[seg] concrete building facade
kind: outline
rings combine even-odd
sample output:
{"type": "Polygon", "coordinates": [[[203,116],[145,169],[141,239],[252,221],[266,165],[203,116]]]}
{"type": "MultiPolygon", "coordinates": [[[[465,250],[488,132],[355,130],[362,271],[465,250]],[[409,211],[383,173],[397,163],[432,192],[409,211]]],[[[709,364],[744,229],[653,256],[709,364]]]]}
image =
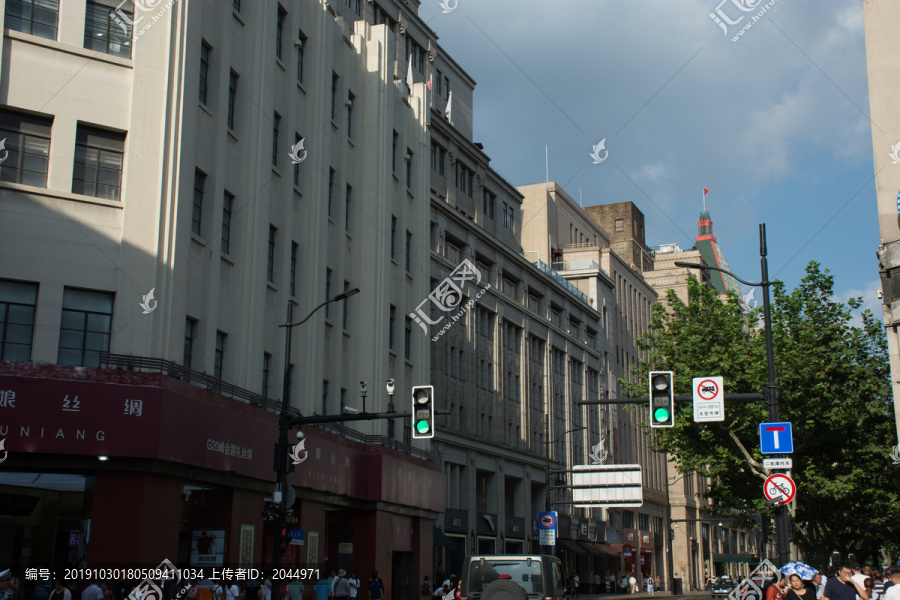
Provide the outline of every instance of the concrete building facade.
{"type": "Polygon", "coordinates": [[[895,117],[900,109],[900,100],[897,93],[900,64],[896,59],[899,43],[892,33],[893,27],[900,19],[900,6],[889,0],[864,0],[863,7],[870,110],[871,115],[877,210],[879,227],[880,243],[876,253],[882,286],[883,315],[889,352],[898,442],[900,448],[900,225],[897,214],[897,191],[900,187],[900,173],[894,164],[895,146],[900,137],[900,126],[895,117]]]}

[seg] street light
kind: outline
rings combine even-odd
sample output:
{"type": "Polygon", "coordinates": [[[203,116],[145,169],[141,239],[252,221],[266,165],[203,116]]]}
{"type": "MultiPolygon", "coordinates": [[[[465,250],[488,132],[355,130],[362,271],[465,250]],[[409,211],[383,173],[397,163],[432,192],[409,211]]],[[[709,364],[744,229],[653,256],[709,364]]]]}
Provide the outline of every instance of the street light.
{"type": "Polygon", "coordinates": [[[290,364],[292,331],[293,327],[301,325],[307,321],[319,310],[330,303],[344,300],[359,293],[359,288],[352,288],[318,305],[302,320],[298,322],[292,322],[293,302],[288,301],[287,322],[278,326],[286,328],[286,333],[282,406],[279,418],[279,438],[275,448],[276,493],[275,497],[278,501],[277,519],[273,543],[273,568],[276,572],[282,565],[282,554],[280,534],[286,527],[286,515],[287,509],[285,504],[286,496],[285,492],[287,475],[287,453],[288,449],[287,434],[289,429],[288,422],[288,410],[290,402],[290,364]]]}
{"type": "MultiPolygon", "coordinates": [[[[778,403],[780,392],[775,380],[772,328],[770,302],[770,286],[775,282],[768,279],[767,251],[766,242],[766,227],[764,223],[759,225],[760,239],[761,273],[762,282],[756,283],[747,282],[728,270],[700,264],[676,261],[674,266],[707,270],[715,270],[730,275],[745,285],[763,288],[763,297],[764,319],[765,323],[768,382],[766,389],[766,399],[769,409],[769,422],[779,422],[779,407],[778,403]]],[[[790,559],[790,554],[787,512],[785,505],[778,505],[775,510],[777,549],[779,564],[786,564],[790,559]]],[[[782,469],[775,472],[784,472],[782,469]]]]}
{"type": "MultiPolygon", "coordinates": [[[[545,506],[545,512],[551,512],[552,508],[550,498],[550,477],[551,471],[550,464],[551,460],[550,453],[550,449],[551,445],[555,444],[569,434],[587,429],[585,426],[568,430],[552,441],[549,440],[549,418],[545,428],[547,438],[544,442],[546,446],[546,483],[545,506]]],[[[550,548],[555,556],[555,545],[550,548]]],[[[564,461],[564,467],[566,461],[564,461]]]]}

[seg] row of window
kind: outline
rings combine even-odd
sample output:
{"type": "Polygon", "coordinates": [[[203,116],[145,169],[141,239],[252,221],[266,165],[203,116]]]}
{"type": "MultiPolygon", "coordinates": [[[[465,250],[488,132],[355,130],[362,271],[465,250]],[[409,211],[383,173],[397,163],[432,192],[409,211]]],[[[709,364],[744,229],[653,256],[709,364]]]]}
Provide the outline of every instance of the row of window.
{"type": "MultiPolygon", "coordinates": [[[[26,114],[6,109],[0,109],[0,141],[4,141],[8,155],[0,166],[0,181],[46,188],[49,169],[49,155],[53,118],[26,114]]],[[[123,170],[125,134],[109,131],[79,122],[77,126],[73,170],[72,193],[117,201],[121,199],[122,174],[123,170]]]]}
{"type": "MultiPolygon", "coordinates": [[[[86,0],[85,12],[84,48],[95,51],[128,59],[132,57],[132,30],[134,23],[134,7],[131,1],[122,2],[117,0],[86,0]]],[[[56,41],[58,33],[59,9],[59,0],[6,0],[5,27],[17,31],[56,41]]]]}

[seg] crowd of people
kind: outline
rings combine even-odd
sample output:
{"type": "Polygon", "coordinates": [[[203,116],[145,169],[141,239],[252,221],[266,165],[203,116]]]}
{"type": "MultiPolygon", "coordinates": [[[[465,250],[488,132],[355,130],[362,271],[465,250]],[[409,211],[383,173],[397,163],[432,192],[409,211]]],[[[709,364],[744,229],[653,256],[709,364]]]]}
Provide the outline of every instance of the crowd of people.
{"type": "Polygon", "coordinates": [[[829,574],[817,573],[810,579],[806,580],[797,574],[792,574],[770,584],[766,591],[766,600],[900,600],[900,567],[893,567],[883,571],[875,567],[853,564],[843,564],[829,574]]]}

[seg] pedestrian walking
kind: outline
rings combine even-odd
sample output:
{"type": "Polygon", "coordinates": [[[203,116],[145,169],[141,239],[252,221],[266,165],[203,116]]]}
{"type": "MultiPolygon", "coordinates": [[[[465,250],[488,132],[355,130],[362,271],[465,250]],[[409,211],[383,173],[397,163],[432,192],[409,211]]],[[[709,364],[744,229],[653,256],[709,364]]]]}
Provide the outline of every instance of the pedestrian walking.
{"type": "Polygon", "coordinates": [[[631,594],[635,594],[636,593],[637,585],[637,580],[634,575],[632,573],[628,579],[628,582],[631,594]]]}
{"type": "Polygon", "coordinates": [[[349,582],[346,576],[346,571],[343,569],[339,569],[337,573],[336,578],[333,584],[333,591],[335,600],[349,600],[350,588],[349,582]]]}
{"type": "Polygon", "coordinates": [[[789,588],[784,596],[785,600],[811,600],[812,594],[814,593],[805,588],[803,581],[798,574],[792,574],[789,578],[789,588]]]}
{"type": "Polygon", "coordinates": [[[352,571],[348,580],[350,591],[349,599],[353,600],[357,598],[358,593],[360,586],[360,581],[355,571],[352,571]]]}
{"type": "Polygon", "coordinates": [[[432,595],[432,591],[430,579],[429,575],[425,575],[423,579],[423,584],[420,590],[420,595],[424,598],[430,599],[432,595]]]}
{"type": "Polygon", "coordinates": [[[597,594],[601,593],[601,577],[599,573],[595,572],[593,576],[593,594],[597,594]]]}
{"type": "Polygon", "coordinates": [[[839,568],[837,577],[829,578],[824,589],[822,599],[825,600],[856,600],[857,596],[868,600],[868,592],[853,577],[853,570],[850,565],[844,564],[839,568]]]}
{"type": "Polygon", "coordinates": [[[900,600],[900,567],[895,566],[889,569],[886,574],[888,576],[890,585],[886,584],[884,595],[884,600],[900,600]]]}
{"type": "MultiPolygon", "coordinates": [[[[53,591],[50,596],[50,600],[72,600],[72,596],[70,590],[65,586],[61,580],[57,579],[55,582],[55,586],[53,591]]],[[[2,580],[0,580],[0,594],[2,594],[2,580]]],[[[2,573],[0,573],[0,578],[2,578],[2,573]]]]}
{"type": "Polygon", "coordinates": [[[768,587],[766,591],[766,600],[783,600],[784,595],[788,582],[788,578],[782,578],[781,580],[775,581],[770,585],[768,587]]]}
{"type": "Polygon", "coordinates": [[[386,600],[386,590],[382,580],[378,576],[378,572],[374,571],[371,576],[369,584],[370,600],[386,600]]]}
{"type": "Polygon", "coordinates": [[[624,573],[620,582],[620,589],[622,593],[626,593],[628,589],[628,584],[629,582],[627,577],[624,573]]]}
{"type": "Polygon", "coordinates": [[[326,577],[322,577],[314,586],[314,600],[329,600],[333,599],[333,587],[331,584],[330,578],[326,577]]]}

